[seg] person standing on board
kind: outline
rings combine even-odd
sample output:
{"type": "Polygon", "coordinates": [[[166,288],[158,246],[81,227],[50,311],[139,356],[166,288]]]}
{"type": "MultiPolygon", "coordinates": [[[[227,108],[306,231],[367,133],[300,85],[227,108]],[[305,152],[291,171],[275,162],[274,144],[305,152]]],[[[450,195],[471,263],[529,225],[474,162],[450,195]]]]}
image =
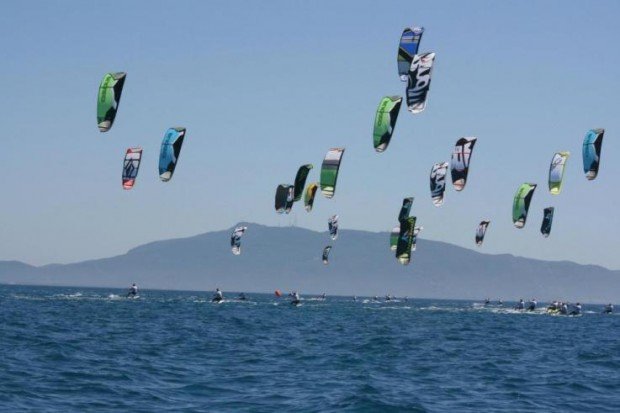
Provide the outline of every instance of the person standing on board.
{"type": "Polygon", "coordinates": [[[222,291],[218,288],[216,288],[216,291],[212,299],[212,302],[219,302],[223,300],[223,295],[222,291]]]}
{"type": "Polygon", "coordinates": [[[535,299],[531,299],[528,304],[528,306],[527,310],[529,311],[533,311],[535,310],[537,305],[537,301],[535,299]]]}
{"type": "Polygon", "coordinates": [[[131,296],[132,297],[136,297],[138,294],[138,288],[136,284],[137,283],[133,283],[127,295],[127,297],[131,296]]]}

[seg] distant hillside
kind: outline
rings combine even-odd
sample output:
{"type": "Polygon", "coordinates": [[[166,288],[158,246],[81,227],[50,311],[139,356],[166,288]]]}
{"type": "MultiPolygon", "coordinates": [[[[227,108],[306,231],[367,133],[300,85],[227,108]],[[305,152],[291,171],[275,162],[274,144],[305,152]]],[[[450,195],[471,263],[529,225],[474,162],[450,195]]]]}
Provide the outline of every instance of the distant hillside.
{"type": "Polygon", "coordinates": [[[242,256],[232,256],[229,246],[230,230],[207,233],[193,237],[154,242],[137,247],[123,255],[71,264],[36,267],[14,261],[0,262],[0,282],[6,283],[113,287],[124,287],[136,281],[142,288],[209,290],[219,287],[225,290],[268,292],[278,288],[284,291],[295,289],[305,292],[351,295],[382,295],[387,293],[420,297],[479,299],[487,297],[509,300],[524,298],[579,300],[589,302],[620,302],[620,271],[613,271],[597,266],[564,262],[552,262],[502,255],[485,254],[446,243],[420,239],[411,266],[400,266],[388,246],[388,234],[351,230],[341,230],[337,241],[331,242],[327,234],[294,227],[268,227],[257,224],[247,224],[249,228],[242,241],[242,256]],[[331,243],[334,247],[327,267],[321,263],[321,253],[324,246],[331,243]]]}

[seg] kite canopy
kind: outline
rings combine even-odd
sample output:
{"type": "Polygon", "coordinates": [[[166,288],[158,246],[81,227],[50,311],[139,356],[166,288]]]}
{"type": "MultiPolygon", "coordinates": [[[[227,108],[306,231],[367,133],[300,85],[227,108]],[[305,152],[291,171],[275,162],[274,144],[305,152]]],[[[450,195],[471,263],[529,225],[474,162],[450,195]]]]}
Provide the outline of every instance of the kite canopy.
{"type": "Polygon", "coordinates": [[[413,27],[413,29],[409,28],[405,28],[401,36],[400,41],[397,58],[398,71],[401,81],[407,82],[409,69],[414,56],[417,54],[420,42],[424,31],[424,27],[413,27]]]}
{"type": "Polygon", "coordinates": [[[523,183],[519,188],[516,193],[514,197],[513,204],[513,222],[516,228],[523,228],[525,225],[530,204],[535,190],[537,186],[536,184],[528,183],[523,183]]]}
{"type": "Polygon", "coordinates": [[[550,164],[548,184],[549,184],[549,190],[552,195],[557,195],[561,192],[564,174],[565,166],[566,162],[570,155],[570,152],[557,152],[553,157],[550,164]]]}
{"type": "Polygon", "coordinates": [[[302,196],[306,181],[307,178],[311,169],[313,169],[313,164],[307,164],[303,165],[299,168],[295,178],[294,185],[294,203],[300,200],[302,196]]]}
{"type": "Polygon", "coordinates": [[[235,255],[240,255],[241,253],[241,238],[244,234],[247,229],[247,227],[243,226],[239,226],[234,229],[234,230],[231,235],[231,241],[230,239],[232,253],[235,255]]]}
{"type": "Polygon", "coordinates": [[[475,239],[477,246],[481,246],[484,240],[485,235],[490,222],[489,220],[485,220],[481,221],[477,229],[475,239]]]}
{"type": "MultiPolygon", "coordinates": [[[[402,240],[401,240],[403,228],[406,228],[411,218],[409,217],[414,199],[413,197],[408,197],[403,199],[402,205],[398,216],[399,226],[394,227],[390,235],[390,249],[396,251],[396,256],[402,264],[408,264],[409,258],[403,255],[399,258],[398,248],[402,240]]],[[[415,227],[415,217],[413,217],[413,223],[411,229],[411,239],[406,241],[410,244],[410,251],[414,251],[415,249],[416,236],[423,227],[415,227]]]]}
{"type": "Polygon", "coordinates": [[[423,54],[414,56],[408,73],[408,85],[406,89],[406,95],[408,110],[414,114],[422,112],[426,106],[427,95],[430,87],[432,69],[435,57],[435,53],[425,53],[423,54]]]}
{"type": "Polygon", "coordinates": [[[331,148],[327,153],[322,164],[320,179],[320,185],[322,193],[326,198],[331,198],[334,196],[336,188],[336,184],[341,161],[345,148],[331,148]]]}
{"type": "Polygon", "coordinates": [[[162,141],[159,162],[159,172],[161,181],[166,182],[172,179],[175,170],[183,143],[186,132],[186,129],[182,127],[174,127],[167,130],[162,141]]]}
{"type": "Polygon", "coordinates": [[[280,214],[284,212],[288,214],[291,210],[294,202],[294,186],[286,184],[279,184],[276,190],[275,199],[275,206],[276,212],[280,214]]]}
{"type": "Polygon", "coordinates": [[[126,73],[122,72],[118,72],[116,73],[108,73],[104,75],[99,87],[97,105],[97,121],[100,132],[105,132],[111,129],[115,119],[119,104],[124,84],[126,77],[126,73]]]}
{"type": "Polygon", "coordinates": [[[597,177],[599,169],[602,146],[603,139],[605,130],[601,128],[597,129],[592,129],[587,132],[583,144],[583,162],[584,172],[588,180],[593,180],[597,177]]]}
{"type": "Polygon", "coordinates": [[[453,185],[456,191],[461,191],[464,189],[467,179],[471,155],[476,142],[478,138],[472,137],[462,137],[456,142],[454,150],[452,154],[451,163],[450,167],[452,180],[453,185]]]}
{"type": "Polygon", "coordinates": [[[309,184],[304,194],[304,203],[305,209],[308,213],[312,210],[315,197],[318,187],[318,183],[313,183],[309,184]]]}
{"type": "Polygon", "coordinates": [[[540,230],[542,234],[544,237],[548,237],[550,234],[552,226],[554,214],[554,207],[548,207],[544,209],[544,214],[543,219],[540,230]]]}
{"type": "Polygon", "coordinates": [[[338,215],[332,215],[328,220],[328,227],[330,236],[332,240],[336,240],[338,236],[338,219],[339,219],[338,215]]]}
{"type": "Polygon", "coordinates": [[[137,177],[141,161],[142,152],[142,148],[137,147],[127,149],[125,156],[123,165],[122,180],[123,189],[129,190],[133,188],[137,177]]]}
{"type": "Polygon", "coordinates": [[[398,115],[402,102],[402,97],[398,96],[385,96],[381,101],[376,112],[373,133],[373,142],[376,152],[382,152],[386,150],[390,142],[394,130],[398,115]]]}
{"type": "Polygon", "coordinates": [[[322,254],[322,258],[323,264],[327,265],[329,262],[329,255],[332,248],[333,247],[329,245],[325,247],[322,254]]]}
{"type": "Polygon", "coordinates": [[[433,204],[437,207],[441,206],[444,202],[445,182],[448,166],[448,162],[438,163],[433,166],[431,170],[430,177],[430,188],[433,204]]]}
{"type": "Polygon", "coordinates": [[[413,203],[414,199],[413,197],[408,197],[403,199],[402,205],[399,214],[398,218],[399,222],[401,222],[409,217],[411,208],[413,203]]]}
{"type": "Polygon", "coordinates": [[[413,247],[414,229],[415,227],[416,217],[410,217],[405,220],[401,221],[400,226],[399,238],[398,238],[395,255],[399,263],[406,265],[410,263],[412,247],[413,247]]]}

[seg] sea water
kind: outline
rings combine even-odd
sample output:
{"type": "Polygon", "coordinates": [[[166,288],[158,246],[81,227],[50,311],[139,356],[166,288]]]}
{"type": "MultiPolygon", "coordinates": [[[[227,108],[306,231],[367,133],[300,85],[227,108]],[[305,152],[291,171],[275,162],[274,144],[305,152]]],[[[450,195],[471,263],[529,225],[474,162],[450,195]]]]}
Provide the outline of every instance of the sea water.
{"type": "Polygon", "coordinates": [[[248,294],[249,301],[234,300],[235,294],[225,292],[226,300],[220,304],[210,303],[211,292],[141,291],[138,299],[124,299],[125,290],[106,289],[0,286],[0,411],[121,411],[144,412],[181,411],[254,412],[490,412],[573,411],[620,412],[620,315],[601,315],[602,305],[585,305],[582,317],[550,316],[541,311],[530,313],[465,301],[402,299],[389,302],[328,296],[324,302],[303,294],[301,307],[291,306],[286,299],[270,295],[248,294]]]}

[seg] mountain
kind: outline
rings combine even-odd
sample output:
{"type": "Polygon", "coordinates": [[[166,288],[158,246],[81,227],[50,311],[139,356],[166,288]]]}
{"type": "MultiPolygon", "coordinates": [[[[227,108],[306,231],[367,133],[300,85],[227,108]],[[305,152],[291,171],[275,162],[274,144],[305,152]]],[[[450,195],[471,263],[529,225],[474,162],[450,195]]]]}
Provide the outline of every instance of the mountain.
{"type": "Polygon", "coordinates": [[[294,227],[269,227],[257,224],[246,224],[249,228],[242,240],[242,255],[231,255],[229,244],[231,230],[211,232],[191,237],[154,242],[140,246],[118,256],[63,265],[55,264],[36,267],[14,261],[0,261],[0,283],[9,283],[109,287],[126,287],[134,281],[143,288],[199,290],[210,291],[217,287],[230,291],[271,292],[277,288],[286,291],[296,289],[305,292],[350,295],[382,295],[390,293],[398,296],[477,299],[488,297],[515,300],[535,297],[542,300],[555,299],[591,302],[618,302],[620,295],[620,271],[612,271],[599,266],[578,264],[565,261],[553,262],[530,259],[504,254],[497,255],[485,254],[446,243],[420,239],[412,262],[408,267],[398,264],[389,248],[389,234],[343,229],[334,243],[327,234],[294,227]],[[324,245],[333,244],[329,266],[322,265],[321,256],[324,245]]]}

